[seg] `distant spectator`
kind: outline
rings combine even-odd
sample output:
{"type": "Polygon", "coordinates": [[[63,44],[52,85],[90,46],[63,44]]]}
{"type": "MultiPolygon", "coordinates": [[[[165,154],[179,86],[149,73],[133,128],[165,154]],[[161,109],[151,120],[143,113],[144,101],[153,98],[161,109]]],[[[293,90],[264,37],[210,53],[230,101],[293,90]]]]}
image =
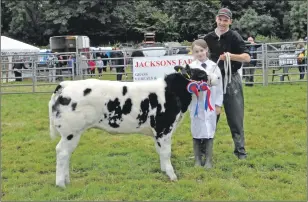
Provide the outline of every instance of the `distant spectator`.
{"type": "Polygon", "coordinates": [[[57,52],[54,53],[58,55],[55,56],[58,58],[58,62],[56,64],[56,69],[57,67],[56,71],[56,75],[58,75],[60,76],[56,78],[56,80],[63,81],[63,74],[62,70],[64,63],[63,59],[64,60],[62,55],[56,53],[59,53],[57,52]]]}
{"type": "Polygon", "coordinates": [[[90,60],[88,64],[89,64],[89,69],[88,74],[92,75],[91,76],[91,77],[95,75],[95,69],[96,63],[92,60],[90,60]]]}
{"type": "Polygon", "coordinates": [[[104,67],[104,64],[101,57],[98,57],[96,61],[96,66],[98,71],[99,77],[100,79],[102,76],[102,71],[104,67]]]}
{"type": "Polygon", "coordinates": [[[72,59],[74,70],[74,75],[77,75],[77,69],[76,65],[77,67],[76,62],[76,55],[74,55],[73,54],[72,59]]]}
{"type": "Polygon", "coordinates": [[[296,47],[296,49],[303,49],[305,46],[304,40],[301,38],[298,40],[299,42],[296,47]]]}
{"type": "MultiPolygon", "coordinates": [[[[138,50],[134,51],[133,51],[131,56],[132,58],[135,57],[145,57],[145,56],[143,52],[144,51],[138,50]]],[[[133,69],[133,59],[132,59],[131,63],[130,67],[131,65],[132,79],[133,77],[133,72],[134,74],[133,69]]]]}
{"type": "MultiPolygon", "coordinates": [[[[299,67],[300,76],[300,80],[304,79],[305,73],[307,70],[307,44],[306,46],[303,42],[302,45],[304,45],[300,47],[301,50],[297,57],[297,61],[299,66],[298,69],[299,67]]],[[[305,39],[306,43],[307,41],[307,36],[305,39]]]]}
{"type": "Polygon", "coordinates": [[[82,54],[80,57],[80,63],[79,68],[81,69],[83,76],[84,79],[84,76],[88,74],[88,64],[86,55],[82,54]]]}
{"type": "Polygon", "coordinates": [[[70,55],[68,56],[67,67],[68,67],[70,72],[71,72],[71,76],[73,74],[73,70],[74,64],[73,60],[72,55],[70,55]]]}
{"type": "Polygon", "coordinates": [[[254,78],[255,69],[257,65],[257,48],[258,48],[262,45],[257,45],[255,42],[253,37],[248,37],[247,41],[250,42],[249,49],[250,54],[251,58],[251,61],[244,66],[249,67],[244,69],[243,69],[245,77],[245,81],[251,83],[247,83],[244,85],[249,86],[253,86],[254,78]]]}
{"type": "Polygon", "coordinates": [[[99,58],[97,57],[103,58],[103,53],[101,52],[101,48],[99,48],[99,52],[96,52],[96,58],[99,58]]]}
{"type": "Polygon", "coordinates": [[[14,64],[12,68],[14,72],[15,76],[15,81],[21,82],[22,80],[22,69],[29,69],[27,68],[26,68],[24,62],[23,64],[21,59],[17,59],[16,62],[18,62],[14,64]]]}
{"type": "Polygon", "coordinates": [[[143,52],[144,51],[138,50],[134,51],[133,50],[131,57],[144,57],[145,56],[143,52]]]}
{"type": "Polygon", "coordinates": [[[106,52],[105,54],[103,51],[102,58],[102,59],[106,59],[104,60],[103,61],[103,66],[104,64],[103,71],[106,72],[107,72],[107,68],[108,60],[107,59],[109,58],[106,52]]]}
{"type": "Polygon", "coordinates": [[[116,79],[119,81],[122,80],[122,76],[125,71],[124,68],[124,55],[118,48],[114,48],[114,50],[119,50],[117,51],[111,52],[111,57],[109,58],[117,58],[119,59],[115,59],[111,60],[111,64],[113,64],[109,67],[111,68],[115,68],[117,73],[116,79]],[[115,67],[112,67],[113,66],[115,67]]]}
{"type": "Polygon", "coordinates": [[[48,73],[49,73],[48,78],[49,82],[55,82],[56,78],[56,66],[58,62],[58,58],[53,54],[49,54],[47,58],[47,67],[49,68],[48,73]]]}

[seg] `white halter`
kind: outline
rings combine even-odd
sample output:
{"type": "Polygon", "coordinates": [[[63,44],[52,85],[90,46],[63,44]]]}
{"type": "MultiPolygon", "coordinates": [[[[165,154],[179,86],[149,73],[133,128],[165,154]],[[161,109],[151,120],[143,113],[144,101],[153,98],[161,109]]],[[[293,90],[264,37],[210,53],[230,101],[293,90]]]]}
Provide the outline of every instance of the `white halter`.
{"type": "MultiPolygon", "coordinates": [[[[224,62],[224,69],[225,73],[224,82],[224,86],[223,91],[225,95],[226,93],[226,88],[228,83],[231,83],[231,75],[232,77],[231,64],[230,53],[224,53],[224,54],[226,58],[226,60],[224,62]]],[[[219,58],[216,64],[216,66],[213,71],[214,73],[215,71],[218,66],[218,64],[220,60],[219,58]]]]}

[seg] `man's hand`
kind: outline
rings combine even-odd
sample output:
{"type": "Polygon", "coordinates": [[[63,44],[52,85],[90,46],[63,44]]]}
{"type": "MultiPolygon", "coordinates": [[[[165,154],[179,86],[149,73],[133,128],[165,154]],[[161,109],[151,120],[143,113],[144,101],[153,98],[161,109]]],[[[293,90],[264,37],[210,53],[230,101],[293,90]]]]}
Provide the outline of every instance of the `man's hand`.
{"type": "Polygon", "coordinates": [[[222,114],[221,113],[221,107],[216,105],[215,106],[216,115],[222,114]]]}
{"type": "Polygon", "coordinates": [[[226,54],[229,53],[230,55],[230,59],[231,61],[246,62],[250,62],[250,55],[246,53],[238,54],[232,54],[228,52],[225,52],[224,54],[220,55],[219,59],[223,61],[227,60],[226,59],[225,53],[226,54]]]}
{"type": "Polygon", "coordinates": [[[223,61],[227,60],[226,59],[226,56],[224,55],[229,54],[230,56],[230,60],[232,60],[232,56],[231,58],[232,54],[229,52],[224,52],[224,53],[220,55],[219,59],[223,61]]]}
{"type": "Polygon", "coordinates": [[[226,59],[225,53],[223,54],[221,54],[219,58],[219,60],[225,61],[226,59]]]}

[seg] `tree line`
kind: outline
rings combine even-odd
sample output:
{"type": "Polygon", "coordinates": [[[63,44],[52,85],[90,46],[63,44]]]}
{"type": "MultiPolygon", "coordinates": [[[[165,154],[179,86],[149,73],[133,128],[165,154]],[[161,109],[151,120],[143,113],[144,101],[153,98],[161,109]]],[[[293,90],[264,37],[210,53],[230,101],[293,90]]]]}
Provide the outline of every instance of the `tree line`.
{"type": "Polygon", "coordinates": [[[216,25],[215,20],[215,16],[219,8],[224,7],[228,7],[233,13],[233,21],[232,28],[237,29],[244,38],[250,35],[271,39],[288,40],[297,40],[306,36],[306,30],[307,22],[306,18],[307,6],[306,1],[269,0],[265,1],[241,0],[195,0],[191,1],[165,0],[52,0],[32,0],[28,1],[12,0],[2,0],[1,4],[2,12],[2,34],[19,40],[39,46],[46,46],[49,42],[49,37],[59,35],[86,35],[90,37],[92,46],[109,43],[131,41],[142,42],[144,32],[151,31],[155,31],[157,41],[191,41],[196,38],[198,34],[204,34],[213,30],[216,25]]]}

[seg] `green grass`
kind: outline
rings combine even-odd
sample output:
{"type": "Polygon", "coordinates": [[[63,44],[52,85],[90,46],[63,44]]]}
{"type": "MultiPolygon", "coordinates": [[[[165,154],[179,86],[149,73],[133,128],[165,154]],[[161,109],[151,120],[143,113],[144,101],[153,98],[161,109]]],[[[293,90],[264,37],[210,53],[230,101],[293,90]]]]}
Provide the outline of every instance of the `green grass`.
{"type": "MultiPolygon", "coordinates": [[[[273,68],[269,68],[267,72],[268,76],[267,75],[268,84],[270,85],[274,83],[281,83],[279,73],[281,76],[282,72],[282,69],[281,69],[275,73],[276,75],[275,77],[274,75],[274,80],[272,81],[273,68]]],[[[289,68],[289,74],[290,82],[299,82],[299,72],[298,67],[291,67],[293,68],[289,68]]],[[[263,78],[262,73],[262,69],[256,69],[255,74],[255,76],[254,81],[258,83],[258,85],[262,84],[264,79],[263,78]]],[[[284,83],[287,82],[289,82],[287,76],[285,76],[284,79],[284,83]]],[[[300,81],[303,82],[303,80],[300,81]]]]}
{"type": "MultiPolygon", "coordinates": [[[[306,95],[307,91],[305,82],[297,84],[284,84],[265,87],[258,85],[252,88],[244,88],[245,100],[245,127],[246,147],[248,154],[248,160],[239,161],[233,154],[233,142],[226,121],[224,113],[219,123],[214,144],[214,169],[208,170],[193,167],[194,161],[190,158],[193,154],[190,130],[190,123],[188,115],[173,135],[172,156],[172,162],[179,180],[178,182],[170,182],[165,174],[160,172],[159,158],[156,152],[152,138],[140,135],[111,135],[100,130],[92,129],[85,133],[71,159],[71,184],[64,190],[55,186],[55,147],[58,141],[51,141],[49,135],[48,109],[47,104],[51,94],[36,94],[2,95],[2,166],[2,201],[9,200],[38,200],[42,201],[75,200],[87,201],[92,200],[166,201],[171,200],[203,201],[208,200],[234,200],[238,201],[249,200],[287,200],[291,201],[300,200],[306,200],[306,95]]],[[[38,88],[43,91],[51,91],[55,86],[43,86],[38,88]]],[[[26,91],[26,87],[20,87],[16,91],[26,91]]]]}

